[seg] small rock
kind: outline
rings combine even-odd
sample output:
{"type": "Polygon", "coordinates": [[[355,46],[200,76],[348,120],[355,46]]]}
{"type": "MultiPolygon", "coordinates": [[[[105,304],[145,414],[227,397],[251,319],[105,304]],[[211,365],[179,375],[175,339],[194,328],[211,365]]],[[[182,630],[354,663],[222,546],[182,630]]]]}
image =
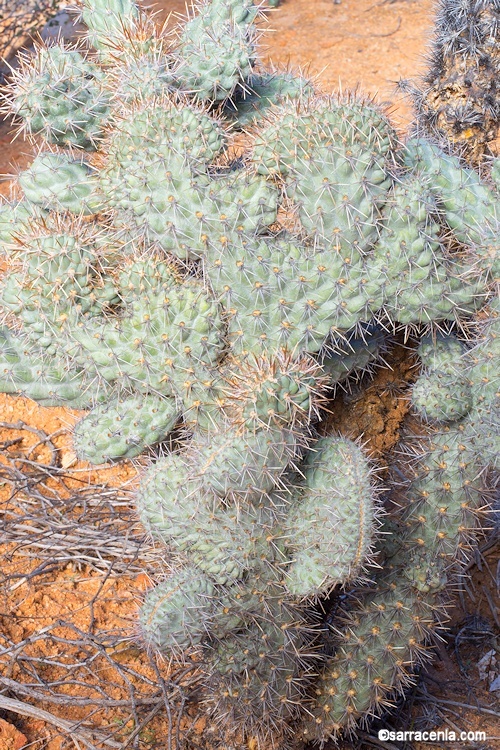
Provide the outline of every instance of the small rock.
{"type": "Polygon", "coordinates": [[[74,14],[69,13],[65,10],[61,10],[50,18],[40,32],[40,36],[44,42],[57,43],[66,40],[72,41],[77,37],[79,32],[81,33],[84,29],[83,24],[76,22],[74,14]]]}
{"type": "Polygon", "coordinates": [[[491,683],[489,689],[490,692],[495,692],[500,691],[500,676],[499,674],[491,683]]]}
{"type": "Polygon", "coordinates": [[[4,750],[20,750],[27,745],[27,737],[22,733],[13,725],[2,719],[0,719],[0,747],[4,750]]]}
{"type": "Polygon", "coordinates": [[[492,649],[482,656],[477,665],[480,680],[486,682],[490,691],[500,690],[500,663],[498,660],[496,651],[492,649]],[[497,687],[493,687],[493,685],[497,685],[497,687]]]}

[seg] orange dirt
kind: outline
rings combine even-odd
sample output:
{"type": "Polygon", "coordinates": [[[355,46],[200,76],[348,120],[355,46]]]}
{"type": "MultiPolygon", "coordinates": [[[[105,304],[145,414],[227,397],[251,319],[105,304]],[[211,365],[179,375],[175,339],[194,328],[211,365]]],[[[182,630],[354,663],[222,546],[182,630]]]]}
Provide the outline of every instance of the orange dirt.
{"type": "MultiPolygon", "coordinates": [[[[390,108],[395,124],[404,131],[411,121],[411,108],[395,88],[400,78],[415,78],[426,67],[423,59],[432,26],[432,0],[287,0],[268,16],[273,32],[265,34],[264,58],[278,65],[306,71],[324,91],[358,89],[390,108]]],[[[151,663],[133,640],[138,602],[149,583],[148,575],[137,573],[104,579],[102,573],[66,565],[11,587],[2,594],[1,638],[18,642],[35,635],[45,626],[55,627],[51,635],[68,638],[68,623],[84,630],[93,616],[96,632],[118,631],[124,635],[110,648],[97,656],[94,666],[96,679],[113,683],[116,700],[128,695],[122,673],[113,670],[113,660],[155,681],[151,663]]],[[[411,354],[401,345],[396,346],[386,355],[390,366],[379,369],[362,396],[356,389],[336,399],[326,425],[362,437],[376,462],[397,442],[400,424],[408,409],[405,389],[413,375],[411,354]]],[[[98,470],[77,462],[71,449],[70,430],[79,413],[65,409],[46,409],[26,400],[0,395],[0,422],[15,423],[20,421],[49,435],[58,453],[58,465],[69,469],[69,487],[95,483],[133,486],[137,477],[136,467],[128,462],[98,470]]],[[[5,713],[8,723],[0,719],[0,750],[20,750],[21,746],[35,750],[79,750],[83,747],[59,732],[51,723],[10,713],[5,713]]],[[[442,646],[438,663],[431,672],[430,690],[457,703],[491,705],[491,695],[482,687],[467,695],[471,682],[462,678],[454,649],[442,646]]],[[[458,631],[466,612],[479,613],[491,620],[491,599],[496,593],[488,571],[494,567],[494,558],[483,560],[483,573],[475,568],[472,595],[456,612],[454,620],[458,631]]],[[[15,174],[29,163],[36,148],[20,139],[10,143],[11,124],[0,122],[0,174],[15,174]]],[[[8,449],[9,456],[26,454],[38,443],[29,458],[47,462],[47,444],[40,444],[40,435],[20,429],[0,429],[0,442],[23,439],[8,449]]],[[[64,705],[30,701],[66,721],[87,718],[86,708],[72,704],[71,697],[95,696],[95,687],[84,673],[82,689],[67,688],[68,703],[64,705]]],[[[497,734],[494,717],[474,713],[455,706],[453,715],[436,714],[436,723],[445,728],[450,722],[486,730],[490,738],[497,734]]],[[[168,722],[164,715],[157,715],[140,733],[140,750],[167,750],[168,722]]],[[[41,673],[45,680],[56,679],[63,672],[50,661],[65,655],[57,652],[57,640],[35,640],[26,653],[48,660],[41,673]]],[[[91,718],[97,728],[114,723],[117,729],[116,740],[124,743],[135,730],[119,708],[99,712],[91,718]]],[[[34,571],[40,560],[20,556],[11,546],[3,550],[3,573],[34,571]]],[[[164,0],[156,6],[162,21],[171,13],[184,13],[185,0],[164,0]]],[[[202,719],[195,724],[196,747],[212,748],[209,730],[202,719]]],[[[468,643],[470,681],[478,683],[474,665],[483,652],[473,651],[468,643]]],[[[3,676],[21,680],[19,664],[11,663],[3,676]]],[[[7,180],[0,184],[0,194],[9,195],[12,184],[7,180]]],[[[160,550],[152,572],[161,576],[162,562],[160,550]]],[[[0,500],[8,498],[8,487],[0,485],[0,500]]],[[[188,712],[181,728],[196,721],[188,712]]],[[[500,747],[493,738],[484,747],[500,747]]],[[[76,647],[66,658],[79,656],[76,647]]],[[[492,647],[485,637],[484,650],[492,647]]],[[[164,674],[168,674],[167,665],[161,664],[164,674]]],[[[8,463],[5,452],[0,462],[8,463]]]]}
{"type": "Polygon", "coordinates": [[[22,750],[27,741],[27,737],[17,730],[13,725],[8,723],[4,720],[0,718],[0,748],[3,750],[22,750]]]}

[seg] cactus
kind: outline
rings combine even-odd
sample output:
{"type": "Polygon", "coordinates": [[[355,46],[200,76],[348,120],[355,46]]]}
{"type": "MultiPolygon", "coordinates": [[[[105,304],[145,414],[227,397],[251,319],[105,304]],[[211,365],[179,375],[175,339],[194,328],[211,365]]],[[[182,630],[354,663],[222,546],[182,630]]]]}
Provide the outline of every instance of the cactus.
{"type": "Polygon", "coordinates": [[[203,2],[195,7],[195,15],[184,26],[180,34],[179,47],[175,54],[178,71],[178,80],[181,88],[192,93],[198,101],[216,102],[230,99],[250,76],[253,70],[256,29],[253,23],[257,15],[257,9],[252,0],[215,0],[209,3],[203,2]]]}
{"type": "Polygon", "coordinates": [[[288,100],[300,100],[315,93],[313,84],[302,76],[298,76],[288,72],[272,71],[255,75],[249,78],[248,83],[249,91],[244,91],[239,97],[235,97],[233,101],[227,102],[226,113],[237,128],[244,128],[249,126],[254,122],[258,122],[266,113],[271,112],[273,107],[288,100]]]}
{"type": "Polygon", "coordinates": [[[98,2],[84,0],[82,4],[81,18],[87,27],[89,41],[96,49],[103,50],[113,48],[117,35],[124,35],[128,32],[133,35],[140,13],[138,7],[133,0],[105,0],[98,2]]]}
{"type": "Polygon", "coordinates": [[[296,433],[300,428],[305,428],[320,417],[324,389],[330,384],[330,377],[323,376],[323,370],[312,357],[305,355],[295,358],[281,354],[271,358],[265,356],[257,357],[254,362],[229,362],[224,370],[225,386],[223,390],[227,400],[226,410],[233,422],[251,431],[255,431],[267,427],[292,427],[296,433]]]}
{"type": "Polygon", "coordinates": [[[431,140],[415,136],[402,143],[387,117],[372,103],[355,96],[324,96],[298,76],[258,68],[255,49],[257,9],[250,0],[206,0],[178,31],[173,45],[130,0],[81,0],[93,50],[56,46],[42,49],[15,74],[8,99],[27,136],[42,136],[47,144],[18,180],[23,198],[0,206],[0,247],[9,269],[1,283],[0,390],[90,411],[73,428],[77,457],[95,463],[134,458],[156,443],[169,442],[144,468],[135,503],[145,528],[169,551],[173,573],[148,593],[139,616],[142,642],[169,655],[196,648],[206,707],[215,719],[225,746],[251,742],[262,748],[288,746],[293,735],[323,743],[380,711],[409,681],[441,612],[439,598],[463,559],[464,529],[473,527],[490,471],[498,470],[498,305],[497,298],[499,203],[494,169],[490,183],[431,140]],[[380,362],[392,332],[418,336],[422,368],[413,387],[412,406],[429,432],[404,488],[389,480],[386,490],[400,511],[384,518],[377,474],[360,441],[322,432],[329,392],[380,362]],[[356,585],[357,595],[330,633],[318,614],[331,594],[356,585]],[[251,125],[251,141],[244,155],[234,159],[233,130],[251,125]],[[474,343],[459,339],[466,328],[476,331],[474,343]]]}
{"type": "Polygon", "coordinates": [[[328,661],[317,687],[313,714],[304,724],[304,739],[322,741],[328,737],[336,737],[342,730],[354,728],[358,722],[390,705],[391,692],[402,691],[411,682],[412,669],[426,657],[424,645],[434,634],[438,617],[446,617],[439,594],[445,591],[464,558],[470,533],[477,525],[476,511],[481,508],[486,487],[481,466],[474,450],[474,421],[456,422],[430,436],[405,491],[407,506],[402,514],[397,537],[387,546],[383,574],[378,578],[376,588],[362,593],[337,627],[337,652],[328,661]]]}
{"type": "Polygon", "coordinates": [[[498,201],[490,188],[481,181],[477,172],[469,168],[464,168],[458,157],[444,154],[441,149],[432,143],[421,139],[411,139],[407,145],[406,162],[418,169],[434,175],[431,191],[443,207],[447,223],[459,243],[472,242],[476,253],[481,258],[481,265],[491,264],[491,273],[497,278],[500,271],[498,256],[498,228],[499,216],[498,201]]]}
{"type": "Polygon", "coordinates": [[[488,318],[480,324],[480,332],[475,346],[467,353],[468,373],[471,387],[472,405],[470,416],[470,428],[473,433],[475,450],[478,454],[480,462],[498,471],[499,465],[500,443],[500,399],[498,358],[500,353],[500,328],[499,305],[497,297],[490,305],[488,318]]]}
{"type": "Polygon", "coordinates": [[[418,349],[420,360],[425,369],[419,376],[412,389],[412,404],[421,417],[425,419],[445,422],[458,420],[466,415],[470,411],[472,404],[472,391],[470,383],[467,377],[458,371],[457,366],[461,361],[464,350],[463,345],[453,336],[444,337],[439,335],[435,342],[429,337],[423,338],[418,349]]]}
{"type": "Polygon", "coordinates": [[[304,484],[288,513],[284,531],[284,543],[292,556],[293,561],[286,572],[286,585],[291,594],[300,597],[315,597],[325,593],[335,585],[355,579],[369,558],[374,526],[374,515],[376,507],[370,482],[370,469],[362,450],[344,438],[323,438],[317,442],[302,469],[304,473],[304,484]]]}
{"type": "Polygon", "coordinates": [[[1,327],[0,332],[0,355],[2,364],[0,379],[0,392],[13,394],[21,392],[26,396],[45,406],[54,406],[62,404],[74,408],[89,408],[96,400],[103,401],[109,393],[102,387],[96,397],[94,380],[79,369],[66,367],[63,362],[55,363],[42,349],[36,350],[30,344],[25,345],[21,338],[13,337],[8,327],[1,327]]]}
{"type": "MultiPolygon", "coordinates": [[[[266,479],[257,494],[245,484],[239,488],[222,485],[222,465],[216,466],[219,481],[214,484],[212,440],[206,462],[200,459],[199,448],[191,442],[182,453],[165,457],[146,473],[136,502],[146,526],[210,578],[215,585],[210,597],[196,602],[198,622],[203,622],[204,633],[197,629],[177,634],[178,611],[168,621],[150,617],[150,607],[164,591],[170,591],[170,582],[161,585],[160,593],[151,592],[142,622],[144,640],[168,651],[174,639],[193,638],[192,642],[205,647],[210,679],[218,688],[211,698],[216,716],[229,711],[235,724],[257,733],[261,740],[289,717],[293,704],[303,692],[306,675],[313,670],[314,660],[306,650],[311,626],[306,617],[306,604],[342,580],[353,578],[364,563],[373,538],[376,503],[371,484],[369,468],[360,448],[347,439],[323,438],[299,470],[304,477],[303,486],[294,490],[289,486],[266,493],[266,479]],[[330,489],[333,476],[339,489],[332,498],[330,489]],[[349,508],[343,505],[346,493],[353,495],[349,508]],[[163,626],[164,637],[160,644],[158,634],[163,626]],[[292,501],[288,495],[292,490],[296,496],[292,501]],[[318,535],[322,535],[323,543],[318,545],[318,535]],[[335,472],[332,461],[341,469],[335,472]]],[[[221,456],[227,456],[227,473],[247,479],[241,464],[246,454],[242,453],[239,466],[229,458],[229,446],[236,438],[229,435],[221,456]]],[[[247,454],[260,433],[268,441],[267,427],[247,437],[247,454]]],[[[283,722],[280,731],[291,731],[283,722]]],[[[171,607],[169,599],[162,607],[171,607]]],[[[260,478],[256,471],[253,482],[260,478]]]]}
{"type": "Polygon", "coordinates": [[[372,371],[374,365],[383,361],[383,354],[388,350],[388,335],[380,325],[372,324],[363,326],[359,330],[355,329],[347,334],[345,342],[339,343],[331,350],[327,343],[318,354],[318,359],[325,373],[329,378],[329,385],[334,388],[339,384],[354,378],[360,379],[365,373],[372,371]]]}
{"type": "Polygon", "coordinates": [[[223,131],[209,114],[191,106],[177,106],[170,99],[155,101],[153,106],[136,104],[127,116],[123,114],[105,147],[108,157],[101,176],[101,189],[108,195],[108,206],[119,209],[118,221],[127,224],[134,222],[150,241],[156,241],[166,250],[183,258],[198,258],[223,237],[236,238],[245,232],[254,233],[275,220],[277,208],[277,191],[261,179],[243,170],[235,170],[214,179],[207,174],[210,163],[221,152],[224,142],[223,131]]]}
{"type": "Polygon", "coordinates": [[[19,179],[19,183],[22,189],[26,200],[39,206],[44,209],[59,212],[69,211],[75,214],[92,215],[98,213],[101,206],[97,193],[97,186],[96,181],[93,177],[93,170],[86,164],[78,160],[69,158],[65,155],[48,152],[37,156],[29,168],[23,172],[19,179]]]}
{"type": "Polygon", "coordinates": [[[497,136],[500,123],[500,98],[498,83],[500,73],[499,46],[499,8],[495,0],[439,0],[429,68],[420,87],[413,91],[416,107],[418,128],[445,143],[449,142],[472,163],[479,162],[497,136]]]}
{"type": "Polygon", "coordinates": [[[151,646],[162,648],[168,647],[179,652],[200,643],[207,630],[206,614],[211,608],[214,585],[210,577],[201,575],[195,567],[182,568],[178,573],[148,592],[140,613],[141,627],[143,632],[148,634],[148,640],[151,646]]]}
{"type": "Polygon", "coordinates": [[[24,56],[20,68],[12,72],[16,92],[13,113],[23,120],[22,128],[30,134],[40,134],[47,142],[63,146],[73,146],[89,149],[95,148],[97,139],[102,135],[105,119],[109,112],[108,97],[99,83],[99,78],[102,74],[100,68],[84,58],[78,50],[60,46],[48,47],[37,47],[35,60],[24,56]]]}
{"type": "Polygon", "coordinates": [[[130,396],[121,396],[93,409],[91,413],[78,422],[74,431],[73,441],[77,456],[93,463],[102,463],[123,458],[133,458],[143,452],[146,446],[162,440],[172,431],[177,421],[178,415],[175,399],[169,398],[161,398],[151,395],[134,394],[130,396]]]}

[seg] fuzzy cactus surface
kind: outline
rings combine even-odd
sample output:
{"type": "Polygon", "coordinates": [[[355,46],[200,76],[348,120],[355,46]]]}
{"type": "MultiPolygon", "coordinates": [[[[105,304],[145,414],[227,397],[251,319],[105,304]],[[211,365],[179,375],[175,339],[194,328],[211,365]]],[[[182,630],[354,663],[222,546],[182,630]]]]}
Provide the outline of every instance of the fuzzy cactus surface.
{"type": "Polygon", "coordinates": [[[85,45],[42,47],[13,74],[6,105],[26,135],[45,141],[31,166],[19,176],[20,200],[0,204],[0,251],[8,269],[0,284],[0,392],[24,395],[41,403],[88,410],[73,429],[77,458],[96,464],[134,458],[147,451],[135,504],[143,525],[168,554],[172,574],[148,592],[139,615],[142,642],[174,659],[194,649],[202,678],[203,702],[219,730],[221,747],[288,748],[309,740],[321,745],[377,715],[409,682],[444,614],[440,599],[457,572],[499,462],[498,290],[500,209],[497,163],[488,179],[423,135],[402,140],[381,108],[357,95],[324,95],[299,75],[262,68],[257,56],[256,5],[250,0],[204,0],[168,40],[133,0],[82,0],[81,15],[89,30],[85,45]],[[334,389],[364,376],[385,356],[393,333],[417,339],[420,366],[410,403],[426,437],[401,446],[415,457],[405,483],[380,480],[359,436],[322,433],[322,424],[334,389]],[[328,626],[320,614],[331,596],[355,587],[356,595],[328,626]],[[248,129],[246,152],[235,158],[235,131],[248,129]],[[393,499],[389,516],[382,497],[393,499]]]}

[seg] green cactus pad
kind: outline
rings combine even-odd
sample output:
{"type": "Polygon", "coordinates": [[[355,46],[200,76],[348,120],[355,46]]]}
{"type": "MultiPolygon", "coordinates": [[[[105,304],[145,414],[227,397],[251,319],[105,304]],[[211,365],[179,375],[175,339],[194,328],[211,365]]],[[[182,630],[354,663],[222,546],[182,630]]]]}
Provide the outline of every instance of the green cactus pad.
{"type": "Polygon", "coordinates": [[[318,355],[318,361],[329,380],[329,385],[333,386],[352,377],[360,377],[365,373],[370,371],[374,363],[382,359],[382,355],[386,351],[388,335],[383,328],[372,324],[354,330],[354,332],[347,333],[344,340],[338,339],[333,341],[331,346],[327,344],[318,355]]]}
{"type": "Polygon", "coordinates": [[[443,206],[447,223],[461,243],[474,246],[474,250],[482,260],[482,268],[498,278],[500,271],[499,227],[500,221],[500,202],[498,198],[473,169],[464,167],[458,157],[448,155],[436,145],[422,139],[410,139],[406,148],[405,162],[432,177],[432,191],[440,200],[443,206]]]}
{"type": "Polygon", "coordinates": [[[351,580],[359,574],[369,558],[373,541],[376,504],[370,479],[371,471],[369,464],[361,449],[346,438],[329,437],[318,440],[301,468],[304,479],[285,523],[283,542],[287,547],[292,561],[286,573],[286,587],[296,597],[315,597],[327,592],[339,583],[351,580]]]}
{"type": "Polygon", "coordinates": [[[380,713],[390,696],[412,682],[412,668],[425,659],[424,643],[435,631],[435,613],[440,607],[435,595],[449,586],[449,575],[463,552],[468,535],[477,523],[475,511],[482,506],[484,481],[473,454],[472,445],[461,425],[432,435],[415,468],[415,474],[407,489],[408,506],[403,515],[399,538],[393,543],[389,537],[387,548],[386,572],[378,582],[351,604],[351,610],[338,620],[338,630],[333,635],[337,653],[328,660],[316,689],[311,718],[305,722],[303,736],[305,740],[322,740],[328,737],[337,737],[343,730],[352,731],[361,717],[380,713]]]}
{"type": "MultiPolygon", "coordinates": [[[[11,256],[12,266],[1,291],[0,303],[4,309],[18,316],[24,327],[24,333],[39,347],[45,348],[48,353],[66,356],[74,346],[64,334],[68,319],[98,315],[116,296],[113,285],[104,283],[101,276],[102,260],[92,227],[88,228],[78,220],[68,221],[56,214],[46,219],[21,227],[15,236],[16,252],[11,256]]],[[[90,365],[89,358],[82,364],[90,365]]]]}
{"type": "Polygon", "coordinates": [[[140,611],[139,620],[142,637],[147,645],[165,652],[181,652],[198,645],[208,636],[209,620],[214,603],[214,585],[208,576],[202,574],[196,568],[188,566],[177,572],[148,592],[140,611]]]}
{"type": "MultiPolygon", "coordinates": [[[[65,406],[78,409],[86,408],[95,401],[95,382],[90,374],[54,361],[43,349],[36,350],[31,343],[18,337],[3,326],[0,330],[0,392],[25,396],[34,400],[43,406],[65,406]]],[[[105,400],[108,394],[104,386],[100,388],[98,396],[99,400],[105,400]]]]}
{"type": "Polygon", "coordinates": [[[464,362],[464,346],[453,336],[438,336],[434,339],[429,336],[423,338],[418,349],[424,369],[417,379],[412,390],[412,405],[424,419],[447,422],[461,419],[469,412],[472,406],[472,390],[467,376],[461,372],[464,362]]]}
{"type": "Polygon", "coordinates": [[[222,133],[216,121],[200,110],[179,103],[177,107],[170,102],[156,104],[153,108],[135,111],[120,120],[107,145],[109,155],[101,180],[102,189],[108,196],[109,205],[126,212],[121,220],[134,224],[152,240],[159,242],[164,249],[183,258],[198,258],[206,252],[209,245],[246,233],[258,232],[276,219],[278,195],[276,188],[260,177],[240,169],[217,177],[208,177],[207,166],[223,146],[222,133]]]}
{"type": "Polygon", "coordinates": [[[412,405],[423,418],[430,421],[441,421],[445,422],[454,421],[463,417],[469,412],[472,405],[472,396],[470,387],[466,378],[459,376],[455,373],[448,373],[437,370],[429,372],[422,373],[414,384],[412,391],[412,405]]]}
{"type": "Polygon", "coordinates": [[[381,285],[385,299],[384,309],[391,319],[406,324],[457,318],[458,311],[471,313],[479,306],[486,292],[486,285],[475,276],[468,280],[465,269],[460,267],[460,259],[448,254],[440,239],[440,229],[437,219],[437,206],[429,191],[429,180],[418,175],[410,175],[405,179],[401,180],[391,194],[384,224],[369,272],[381,285]]]}
{"type": "Polygon", "coordinates": [[[245,429],[237,431],[229,429],[204,437],[192,445],[196,475],[203,481],[204,486],[223,498],[235,494],[248,500],[261,499],[263,495],[272,491],[289,465],[300,456],[300,438],[292,430],[275,428],[256,430],[245,429]]]}
{"type": "Polygon", "coordinates": [[[281,174],[285,179],[287,197],[296,205],[302,226],[313,240],[326,246],[352,264],[358,261],[360,252],[366,251],[377,238],[377,224],[391,181],[386,170],[385,157],[395,144],[395,133],[385,118],[376,108],[353,101],[340,102],[330,98],[318,99],[304,104],[297,112],[293,103],[278,110],[271,124],[258,135],[255,141],[253,159],[259,171],[264,174],[281,174]]]}
{"type": "Polygon", "coordinates": [[[188,554],[193,564],[220,584],[231,582],[241,577],[246,569],[250,567],[256,541],[252,534],[256,511],[249,509],[245,512],[238,507],[228,508],[221,507],[219,501],[202,490],[202,485],[193,468],[181,456],[171,455],[158,461],[143,477],[136,501],[142,521],[154,536],[170,546],[173,550],[188,554]]]}
{"type": "Polygon", "coordinates": [[[95,177],[96,173],[81,161],[69,158],[65,155],[46,152],[37,156],[29,168],[20,175],[19,183],[23,190],[26,199],[40,206],[44,209],[63,212],[67,210],[73,213],[86,215],[98,213],[102,206],[102,200],[97,193],[97,181],[95,177]]]}
{"type": "Polygon", "coordinates": [[[297,243],[273,240],[263,240],[253,246],[243,242],[226,243],[210,250],[205,261],[205,270],[217,298],[226,310],[229,321],[229,336],[233,352],[259,354],[266,351],[313,352],[320,350],[332,332],[348,331],[361,321],[371,316],[371,310],[381,307],[380,284],[368,284],[363,261],[359,256],[357,262],[348,262],[338,254],[332,255],[321,250],[314,251],[297,243]]]}
{"type": "Polygon", "coordinates": [[[120,319],[90,321],[71,328],[72,337],[79,347],[73,354],[85,361],[90,359],[99,370],[101,376],[110,382],[119,381],[122,386],[127,382],[132,389],[140,391],[154,390],[165,395],[177,395],[178,389],[194,367],[215,361],[222,346],[222,324],[216,304],[206,293],[202,284],[194,281],[180,285],[176,284],[167,290],[160,289],[155,295],[140,297],[126,306],[120,319]]]}
{"type": "Polygon", "coordinates": [[[470,420],[469,430],[474,440],[475,448],[483,463],[498,471],[500,459],[500,369],[498,364],[500,360],[500,304],[497,297],[489,304],[489,316],[484,322],[475,347],[468,354],[470,365],[468,373],[472,392],[473,408],[470,420]]]}
{"type": "Polygon", "coordinates": [[[301,637],[301,619],[299,613],[283,605],[275,590],[275,596],[267,597],[267,607],[261,618],[257,618],[240,631],[229,635],[210,655],[207,664],[210,676],[208,682],[210,693],[208,706],[215,719],[224,720],[221,727],[230,729],[237,727],[238,731],[255,738],[261,747],[268,747],[279,732],[290,735],[290,727],[286,724],[297,716],[299,706],[304,699],[305,689],[310,672],[301,658],[301,651],[305,649],[306,640],[301,637]]]}
{"type": "Polygon", "coordinates": [[[82,18],[88,29],[88,36],[90,43],[98,49],[107,49],[112,48],[115,37],[133,30],[135,23],[139,18],[139,6],[132,0],[83,0],[82,18]]]}
{"type": "Polygon", "coordinates": [[[6,202],[0,203],[0,253],[7,255],[16,244],[15,240],[18,235],[22,235],[29,227],[30,223],[45,216],[46,212],[42,209],[24,200],[16,203],[10,203],[6,202]]]}
{"type": "Polygon", "coordinates": [[[135,101],[141,102],[152,101],[163,98],[174,91],[174,80],[171,68],[171,62],[160,44],[157,49],[153,48],[138,54],[134,51],[124,56],[119,65],[110,69],[109,74],[103,84],[104,88],[110,93],[113,108],[117,108],[118,103],[125,103],[128,107],[135,101]]]}
{"type": "Polygon", "coordinates": [[[312,357],[305,355],[295,358],[278,354],[273,358],[263,356],[250,360],[229,362],[223,373],[224,377],[223,393],[226,399],[226,411],[232,422],[243,427],[251,432],[263,428],[291,426],[295,430],[306,426],[319,417],[320,409],[324,399],[322,393],[329,380],[322,375],[321,368],[312,357]]]}
{"type": "Polygon", "coordinates": [[[185,24],[181,33],[178,53],[179,59],[177,76],[182,89],[191,93],[200,101],[223,101],[229,99],[234,93],[238,86],[242,87],[251,74],[253,65],[255,28],[251,25],[257,12],[252,0],[233,0],[229,3],[217,1],[201,3],[196,7],[197,14],[185,24]]]}
{"type": "Polygon", "coordinates": [[[399,585],[395,579],[387,579],[374,594],[367,593],[342,622],[338,620],[338,626],[343,628],[343,634],[338,643],[336,655],[329,659],[315,686],[315,694],[313,707],[302,728],[301,737],[303,741],[323,741],[328,738],[337,738],[344,732],[354,731],[359,720],[365,716],[379,714],[387,705],[387,687],[399,692],[411,682],[410,669],[421,661],[425,652],[420,644],[433,632],[433,608],[426,597],[409,590],[409,586],[399,585]]]}
{"type": "Polygon", "coordinates": [[[109,96],[102,91],[100,84],[101,70],[83,57],[77,50],[55,46],[48,48],[38,48],[33,62],[27,63],[14,73],[14,98],[12,104],[12,112],[23,120],[23,128],[28,134],[42,135],[47,142],[63,146],[73,146],[93,150],[102,134],[104,123],[109,113],[109,96]]]}
{"type": "Polygon", "coordinates": [[[76,424],[73,434],[73,445],[78,458],[97,464],[127,458],[134,458],[144,451],[146,447],[166,438],[178,421],[179,411],[174,399],[148,395],[143,396],[139,395],[120,396],[92,410],[90,414],[76,424]]]}

